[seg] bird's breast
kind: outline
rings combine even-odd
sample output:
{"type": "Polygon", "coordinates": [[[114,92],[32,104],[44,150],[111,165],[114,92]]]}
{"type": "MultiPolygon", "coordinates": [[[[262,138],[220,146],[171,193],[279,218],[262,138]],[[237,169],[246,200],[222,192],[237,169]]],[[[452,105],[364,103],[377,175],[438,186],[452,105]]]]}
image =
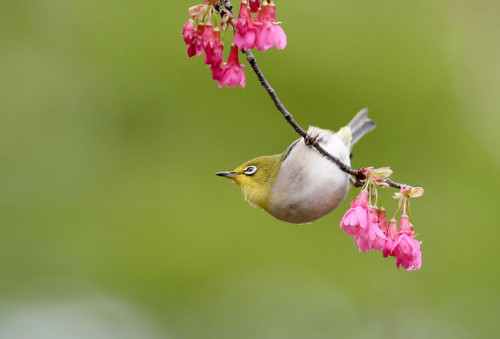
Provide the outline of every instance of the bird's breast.
{"type": "MultiPolygon", "coordinates": [[[[276,180],[272,188],[272,196],[267,211],[278,219],[298,224],[311,222],[320,218],[334,209],[344,200],[349,189],[349,182],[348,175],[340,170],[334,163],[324,157],[315,149],[306,145],[301,138],[289,152],[282,163],[276,180]]],[[[350,151],[347,147],[333,132],[320,130],[326,134],[321,136],[320,143],[329,153],[337,157],[343,162],[350,165],[349,155],[350,151]]]]}

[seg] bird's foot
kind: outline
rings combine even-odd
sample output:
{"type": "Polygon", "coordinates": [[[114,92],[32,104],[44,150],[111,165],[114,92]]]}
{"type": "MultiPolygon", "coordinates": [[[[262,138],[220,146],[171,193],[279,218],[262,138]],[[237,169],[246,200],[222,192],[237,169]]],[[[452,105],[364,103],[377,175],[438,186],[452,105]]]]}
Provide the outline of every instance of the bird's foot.
{"type": "Polygon", "coordinates": [[[304,141],[307,146],[311,146],[315,143],[320,141],[319,133],[309,133],[304,137],[304,141]]]}

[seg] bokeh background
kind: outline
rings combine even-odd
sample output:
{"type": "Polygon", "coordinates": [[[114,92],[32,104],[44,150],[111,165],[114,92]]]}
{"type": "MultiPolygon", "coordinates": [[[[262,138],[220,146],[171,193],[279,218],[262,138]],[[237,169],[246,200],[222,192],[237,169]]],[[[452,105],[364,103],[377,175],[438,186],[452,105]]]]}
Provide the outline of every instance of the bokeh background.
{"type": "MultiPolygon", "coordinates": [[[[426,195],[412,202],[412,219],[423,245],[423,268],[418,272],[397,271],[394,260],[381,258],[381,252],[362,254],[338,226],[349,201],[316,223],[299,226],[281,222],[246,204],[236,185],[212,173],[230,169],[255,156],[280,153],[296,138],[247,67],[247,88],[218,89],[200,57],[188,59],[180,32],[193,1],[97,1],[19,0],[0,3],[0,338],[487,338],[498,334],[500,297],[498,208],[500,77],[500,1],[442,0],[277,1],[277,18],[289,37],[286,50],[255,53],[266,76],[300,124],[335,129],[348,122],[357,111],[366,106],[379,126],[354,148],[353,166],[392,166],[395,180],[425,187],[426,195]]],[[[383,199],[390,213],[397,207],[388,190],[383,199]]]]}

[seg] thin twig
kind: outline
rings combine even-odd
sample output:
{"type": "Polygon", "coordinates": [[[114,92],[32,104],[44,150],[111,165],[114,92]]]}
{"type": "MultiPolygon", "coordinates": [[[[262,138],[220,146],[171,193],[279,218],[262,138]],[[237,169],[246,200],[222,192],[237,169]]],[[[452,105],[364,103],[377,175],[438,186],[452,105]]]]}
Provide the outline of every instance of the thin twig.
{"type": "MultiPolygon", "coordinates": [[[[295,130],[301,137],[306,138],[307,136],[307,131],[302,128],[293,118],[292,114],[287,110],[281,102],[276,93],[267,80],[258,66],[256,58],[250,50],[242,50],[246,57],[254,72],[257,76],[261,84],[265,89],[274,103],[279,112],[282,114],[285,119],[295,130]]],[[[309,144],[325,157],[336,164],[342,171],[354,177],[355,178],[351,178],[351,183],[357,187],[361,187],[363,182],[366,178],[361,169],[354,169],[344,163],[321,147],[317,141],[312,140],[309,144]]],[[[395,182],[390,179],[385,179],[382,181],[391,186],[400,189],[404,187],[411,187],[407,185],[395,182]]],[[[229,11],[234,16],[232,4],[227,0],[222,0],[222,3],[227,11],[229,11]]]]}
{"type": "MultiPolygon", "coordinates": [[[[263,87],[265,88],[278,110],[292,127],[293,127],[298,134],[304,138],[307,136],[307,131],[302,128],[293,118],[293,117],[284,106],[281,102],[276,93],[262,73],[253,54],[250,50],[246,50],[245,53],[248,61],[263,87]]],[[[355,170],[342,162],[336,157],[332,155],[319,145],[318,141],[313,141],[309,144],[315,148],[324,156],[333,162],[343,171],[361,180],[365,178],[363,174],[359,170],[355,170]]]]}
{"type": "Polygon", "coordinates": [[[383,182],[384,182],[390,186],[396,188],[400,189],[405,188],[412,188],[412,186],[401,183],[395,182],[392,180],[388,178],[386,179],[384,179],[383,182]]]}

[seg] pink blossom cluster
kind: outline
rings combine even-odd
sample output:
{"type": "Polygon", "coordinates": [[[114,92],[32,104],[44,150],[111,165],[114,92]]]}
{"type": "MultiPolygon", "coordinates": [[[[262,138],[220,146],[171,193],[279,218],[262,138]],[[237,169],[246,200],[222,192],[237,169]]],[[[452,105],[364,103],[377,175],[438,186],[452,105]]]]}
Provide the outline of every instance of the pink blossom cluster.
{"type": "Polygon", "coordinates": [[[260,1],[250,1],[250,7],[245,0],[241,2],[236,31],[234,40],[236,45],[241,49],[249,50],[257,47],[259,51],[264,51],[273,46],[278,49],[284,49],[287,43],[287,39],[283,29],[275,22],[276,6],[271,2],[263,1],[261,4],[260,1]],[[250,12],[257,12],[253,19],[250,12]],[[260,2],[260,8],[258,6],[260,2]]]}
{"type": "Polygon", "coordinates": [[[204,63],[210,66],[212,73],[212,78],[219,83],[219,87],[225,86],[230,87],[234,87],[238,85],[245,87],[246,83],[246,78],[238,59],[238,48],[233,44],[230,51],[227,62],[223,62],[223,44],[220,37],[220,30],[218,27],[212,28],[212,23],[198,23],[196,30],[194,27],[194,20],[190,18],[183,28],[183,32],[184,40],[188,47],[187,52],[189,57],[196,55],[200,55],[205,52],[204,63]]]}
{"type": "Polygon", "coordinates": [[[391,256],[396,258],[396,264],[398,268],[402,265],[405,270],[417,270],[421,268],[421,252],[420,248],[421,242],[415,239],[416,235],[406,212],[408,207],[408,203],[407,199],[411,196],[418,196],[423,194],[423,189],[419,188],[410,189],[404,188],[395,196],[400,199],[400,206],[403,210],[400,220],[400,226],[398,231],[396,218],[392,218],[387,226],[385,208],[373,206],[370,201],[373,196],[377,196],[376,191],[376,182],[381,182],[381,178],[377,178],[374,176],[373,180],[367,179],[367,185],[371,190],[371,195],[365,187],[351,204],[351,208],[346,212],[340,223],[340,227],[344,229],[345,233],[353,236],[355,244],[361,252],[367,252],[371,250],[382,250],[384,258],[391,256]]]}
{"type": "Polygon", "coordinates": [[[247,50],[257,47],[261,52],[273,46],[282,50],[286,45],[286,36],[283,30],[275,20],[276,7],[272,1],[250,0],[249,4],[245,0],[241,2],[238,20],[237,21],[229,11],[222,9],[223,2],[219,0],[204,0],[204,3],[189,8],[190,19],[184,24],[182,32],[187,48],[188,57],[205,54],[204,63],[210,67],[213,80],[217,81],[219,86],[235,87],[239,85],[246,87],[246,77],[239,60],[239,50],[247,50]],[[224,45],[221,38],[228,29],[234,30],[234,42],[231,46],[227,61],[223,60],[224,45]],[[216,13],[220,14],[220,20],[214,19],[216,13]],[[256,13],[252,19],[251,13],[256,13]],[[215,28],[211,22],[214,21],[215,28]]]}

